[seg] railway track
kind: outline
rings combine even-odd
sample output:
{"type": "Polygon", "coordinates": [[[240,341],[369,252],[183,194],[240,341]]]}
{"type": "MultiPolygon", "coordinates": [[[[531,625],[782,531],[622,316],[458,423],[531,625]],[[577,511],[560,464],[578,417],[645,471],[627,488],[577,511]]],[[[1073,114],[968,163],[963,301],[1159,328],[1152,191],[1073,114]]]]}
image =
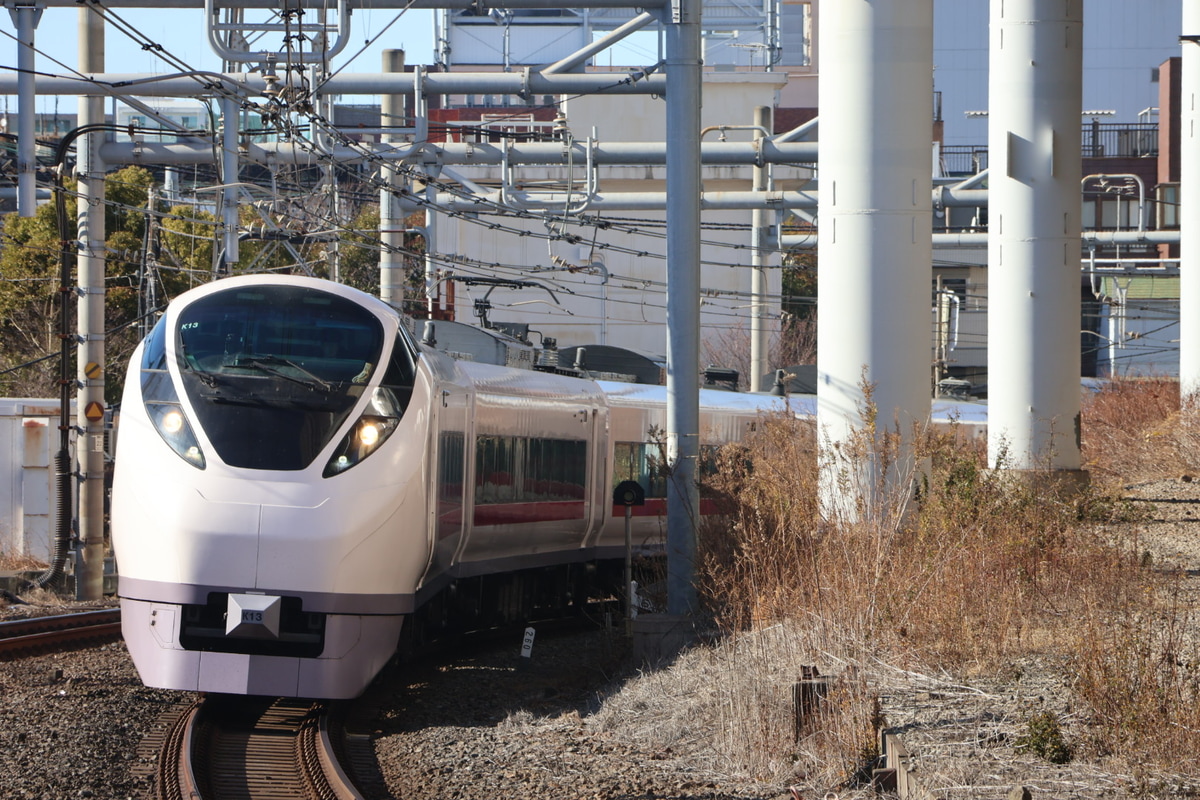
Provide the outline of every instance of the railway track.
{"type": "Polygon", "coordinates": [[[345,736],[341,723],[342,705],[306,700],[210,695],[183,709],[163,733],[157,779],[159,800],[294,800],[301,797],[316,800],[364,800],[341,761],[345,736]]]}
{"type": "Polygon", "coordinates": [[[22,657],[55,650],[101,643],[118,639],[121,633],[120,612],[117,608],[93,611],[4,621],[0,623],[0,659],[22,657]]]}

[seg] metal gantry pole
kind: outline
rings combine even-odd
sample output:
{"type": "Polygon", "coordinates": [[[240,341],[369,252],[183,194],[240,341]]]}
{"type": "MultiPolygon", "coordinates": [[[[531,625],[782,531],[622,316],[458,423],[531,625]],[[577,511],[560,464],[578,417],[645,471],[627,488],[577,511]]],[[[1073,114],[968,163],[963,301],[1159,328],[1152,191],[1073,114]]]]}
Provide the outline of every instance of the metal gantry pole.
{"type": "Polygon", "coordinates": [[[695,479],[698,454],[699,402],[700,193],[701,189],[700,112],[702,88],[700,18],[701,0],[679,0],[666,27],[666,141],[670,144],[666,154],[667,210],[667,457],[672,473],[668,486],[667,546],[668,614],[689,615],[696,608],[695,568],[696,530],[699,508],[695,479]]]}
{"type": "MultiPolygon", "coordinates": [[[[755,207],[751,213],[751,247],[752,251],[751,294],[750,389],[755,392],[761,391],[763,378],[769,369],[769,346],[770,332],[767,325],[767,296],[768,286],[766,270],[766,226],[767,212],[765,208],[755,207]]],[[[772,110],[765,106],[757,106],[754,113],[755,140],[761,140],[771,130],[772,110]]],[[[757,193],[767,191],[767,167],[757,163],[752,170],[752,191],[757,193]]]]}
{"type": "Polygon", "coordinates": [[[240,257],[239,246],[238,183],[240,171],[238,145],[238,101],[230,97],[221,99],[222,119],[221,181],[224,185],[222,192],[222,213],[223,241],[222,256],[219,266],[221,276],[229,276],[240,257]]]}
{"type": "Polygon", "coordinates": [[[988,455],[990,466],[1018,470],[1078,470],[1080,466],[1080,339],[1081,139],[1079,113],[1082,100],[1083,44],[1083,0],[1048,3],[1041,0],[991,0],[989,92],[988,366],[989,370],[988,455]]]}
{"type": "Polygon", "coordinates": [[[43,10],[31,4],[14,6],[8,10],[17,30],[17,48],[18,120],[17,124],[18,212],[21,217],[32,217],[36,209],[36,140],[35,73],[36,69],[35,46],[35,31],[43,10]]]}
{"type": "MultiPolygon", "coordinates": [[[[1200,109],[1196,106],[1200,98],[1200,3],[1189,0],[1182,3],[1181,90],[1180,201],[1179,220],[1194,219],[1200,206],[1200,109]]],[[[1182,224],[1180,234],[1180,387],[1183,403],[1194,407],[1200,392],[1200,234],[1194,224],[1182,224]]]]}
{"type": "MultiPolygon", "coordinates": [[[[403,310],[405,277],[404,238],[404,211],[396,194],[401,187],[402,181],[397,171],[389,164],[382,168],[382,177],[385,185],[380,191],[380,238],[383,246],[380,258],[380,298],[398,310],[403,310]]],[[[401,142],[403,138],[389,130],[400,125],[404,117],[404,94],[386,93],[381,96],[381,143],[401,142]]],[[[382,52],[382,71],[387,74],[404,72],[405,50],[389,49],[382,52]]]]}
{"type": "MultiPolygon", "coordinates": [[[[79,547],[76,551],[76,594],[79,599],[98,599],[103,595],[104,529],[104,481],[105,299],[105,166],[98,154],[104,131],[90,131],[78,140],[77,156],[78,290],[77,404],[76,420],[83,439],[77,440],[76,453],[81,476],[79,503],[79,547]]],[[[79,9],[79,49],[81,70],[102,71],[104,67],[104,21],[100,9],[90,6],[79,9]]],[[[79,127],[102,125],[105,121],[103,97],[84,96],[79,98],[79,127]]]]}

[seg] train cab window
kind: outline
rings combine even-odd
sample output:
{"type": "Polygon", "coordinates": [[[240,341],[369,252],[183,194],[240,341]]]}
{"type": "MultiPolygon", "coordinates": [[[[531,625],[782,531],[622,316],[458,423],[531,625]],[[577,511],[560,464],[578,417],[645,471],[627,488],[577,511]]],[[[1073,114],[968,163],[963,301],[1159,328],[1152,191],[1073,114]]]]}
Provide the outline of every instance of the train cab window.
{"type": "MultiPolygon", "coordinates": [[[[379,366],[385,349],[384,326],[375,315],[352,300],[318,289],[294,286],[233,287],[199,299],[182,309],[176,326],[176,356],[184,386],[198,420],[221,459],[232,467],[268,470],[300,470],[309,466],[349,417],[379,366]]],[[[388,389],[379,397],[375,414],[401,414],[411,392],[411,355],[387,365],[388,389]]]]}
{"type": "Polygon", "coordinates": [[[392,405],[402,411],[406,408],[411,398],[416,371],[415,362],[417,354],[409,345],[408,340],[402,336],[398,336],[393,347],[388,367],[381,382],[380,390],[389,392],[392,396],[392,405]]]}

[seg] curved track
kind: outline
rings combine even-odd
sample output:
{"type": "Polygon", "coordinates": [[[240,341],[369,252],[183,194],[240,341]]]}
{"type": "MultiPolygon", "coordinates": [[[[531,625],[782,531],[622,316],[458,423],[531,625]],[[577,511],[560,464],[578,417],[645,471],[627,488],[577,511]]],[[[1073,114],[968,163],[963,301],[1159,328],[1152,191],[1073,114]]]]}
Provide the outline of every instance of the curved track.
{"type": "Polygon", "coordinates": [[[101,610],[52,616],[38,617],[0,622],[0,659],[31,655],[67,647],[75,647],[116,640],[121,635],[120,611],[116,609],[101,610]]]}
{"type": "Polygon", "coordinates": [[[159,762],[158,797],[164,800],[294,800],[301,797],[316,800],[359,800],[363,798],[339,763],[337,754],[343,734],[336,718],[339,707],[316,701],[215,695],[204,698],[183,711],[166,734],[159,762]]]}

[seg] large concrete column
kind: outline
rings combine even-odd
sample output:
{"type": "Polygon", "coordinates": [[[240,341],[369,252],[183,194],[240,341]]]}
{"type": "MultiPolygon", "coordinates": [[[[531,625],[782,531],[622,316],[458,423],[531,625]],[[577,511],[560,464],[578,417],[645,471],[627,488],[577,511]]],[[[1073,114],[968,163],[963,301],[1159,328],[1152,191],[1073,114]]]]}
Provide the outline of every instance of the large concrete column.
{"type": "Polygon", "coordinates": [[[699,442],[699,383],[700,218],[701,170],[700,131],[702,83],[701,39],[700,34],[701,0],[680,0],[676,18],[666,25],[666,65],[667,77],[666,140],[670,145],[666,154],[667,208],[667,457],[673,473],[668,485],[667,552],[668,614],[687,615],[695,610],[694,562],[699,505],[695,481],[699,442]]]}
{"type": "MultiPolygon", "coordinates": [[[[77,151],[77,212],[79,251],[77,259],[78,283],[77,329],[80,339],[77,351],[77,427],[83,433],[75,448],[82,480],[79,497],[79,547],[76,551],[76,594],[81,599],[99,599],[103,594],[104,526],[104,453],[105,325],[105,247],[104,188],[105,167],[98,154],[105,132],[95,131],[84,134],[79,140],[77,151]]],[[[85,73],[104,72],[104,23],[99,10],[94,7],[80,8],[79,40],[80,70],[85,73]]],[[[79,127],[105,122],[103,97],[83,96],[79,98],[79,127]]]]}
{"type": "MultiPolygon", "coordinates": [[[[1180,146],[1180,220],[1194,219],[1200,204],[1200,68],[1200,3],[1189,0],[1182,4],[1182,44],[1180,146]]],[[[1195,405],[1200,387],[1200,233],[1194,225],[1183,224],[1181,228],[1180,257],[1180,385],[1185,404],[1195,405]]]]}
{"type": "MultiPolygon", "coordinates": [[[[383,179],[388,185],[380,191],[380,237],[383,247],[380,257],[380,298],[398,310],[403,310],[405,277],[404,238],[404,211],[395,193],[403,184],[396,171],[390,167],[391,161],[383,169],[383,179]]],[[[400,94],[382,94],[381,99],[381,126],[384,130],[380,142],[387,143],[401,141],[401,137],[387,130],[403,124],[404,110],[404,96],[400,94]]],[[[404,72],[405,50],[389,49],[382,52],[382,72],[387,73],[404,72]]]]}
{"type": "Polygon", "coordinates": [[[1080,352],[1081,125],[1083,0],[992,0],[990,45],[988,313],[989,465],[1017,470],[1079,470],[1080,352]]]}
{"type": "Polygon", "coordinates": [[[819,174],[818,421],[821,439],[822,501],[827,514],[854,516],[877,509],[876,489],[890,486],[910,464],[907,444],[915,424],[923,424],[930,414],[931,394],[929,383],[932,230],[930,150],[932,126],[932,0],[839,0],[822,7],[820,34],[823,62],[819,80],[821,139],[819,174]],[[877,434],[898,427],[904,443],[890,475],[879,475],[879,460],[870,454],[848,452],[868,426],[865,388],[877,416],[877,434]]]}

